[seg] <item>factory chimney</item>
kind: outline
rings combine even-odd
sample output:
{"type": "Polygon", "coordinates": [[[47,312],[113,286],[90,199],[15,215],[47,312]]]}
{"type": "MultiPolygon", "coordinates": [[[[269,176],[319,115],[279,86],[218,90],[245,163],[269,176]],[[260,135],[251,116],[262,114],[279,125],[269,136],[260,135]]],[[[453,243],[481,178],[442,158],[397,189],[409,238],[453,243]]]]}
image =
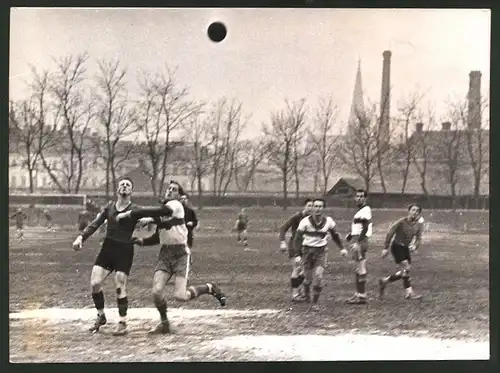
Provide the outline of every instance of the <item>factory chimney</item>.
{"type": "Polygon", "coordinates": [[[380,138],[383,139],[389,140],[390,128],[390,100],[391,96],[390,91],[390,73],[391,57],[392,53],[388,50],[383,52],[383,58],[382,81],[381,89],[380,112],[380,138]]]}
{"type": "Polygon", "coordinates": [[[468,104],[468,112],[467,125],[468,129],[477,129],[481,128],[481,75],[482,75],[480,71],[471,71],[469,75],[469,79],[468,104]]]}

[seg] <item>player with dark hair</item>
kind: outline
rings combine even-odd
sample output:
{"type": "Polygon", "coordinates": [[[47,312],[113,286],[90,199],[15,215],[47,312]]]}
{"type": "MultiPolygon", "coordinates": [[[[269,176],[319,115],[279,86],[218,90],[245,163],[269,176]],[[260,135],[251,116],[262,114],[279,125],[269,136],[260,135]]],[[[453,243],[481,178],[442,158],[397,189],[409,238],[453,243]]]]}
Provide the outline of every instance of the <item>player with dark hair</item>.
{"type": "Polygon", "coordinates": [[[405,290],[405,299],[421,299],[421,295],[414,294],[411,284],[410,278],[411,252],[417,251],[420,246],[423,230],[424,219],[420,216],[422,209],[418,204],[413,204],[409,206],[407,216],[397,220],[390,228],[386,236],[384,248],[382,251],[382,257],[386,257],[389,251],[389,245],[395,262],[399,267],[398,271],[390,276],[384,277],[379,280],[379,297],[383,297],[385,288],[387,284],[402,279],[405,290]],[[414,240],[414,245],[411,244],[414,240]]]}
{"type": "Polygon", "coordinates": [[[160,315],[161,322],[149,333],[154,334],[163,334],[171,332],[167,314],[167,304],[164,297],[164,290],[168,281],[175,275],[174,294],[175,299],[179,301],[188,301],[204,294],[209,294],[216,298],[223,307],[226,303],[226,298],[217,285],[211,283],[195,286],[187,286],[190,264],[190,252],[187,242],[188,231],[185,222],[185,214],[184,209],[178,198],[185,193],[177,181],[171,181],[166,191],[165,203],[162,207],[136,209],[119,214],[118,220],[130,218],[135,219],[142,218],[140,223],[147,223],[146,217],[152,218],[157,226],[156,231],[152,236],[143,239],[137,238],[138,243],[144,246],[162,244],[153,278],[153,293],[155,305],[160,315]]]}
{"type": "Polygon", "coordinates": [[[198,226],[198,220],[195,212],[189,205],[189,199],[187,194],[182,194],[180,197],[180,201],[184,207],[185,215],[185,221],[188,232],[187,241],[187,245],[190,250],[193,246],[193,233],[194,229],[198,226]]]}
{"type": "Polygon", "coordinates": [[[363,189],[357,189],[355,196],[355,201],[358,209],[353,218],[351,227],[351,231],[346,238],[347,242],[352,242],[350,247],[353,259],[356,264],[355,270],[356,274],[355,282],[356,286],[356,291],[354,295],[345,302],[348,304],[367,304],[366,283],[367,272],[366,265],[366,256],[369,246],[369,239],[372,235],[372,214],[370,206],[367,203],[367,192],[363,189]]]}
{"type": "Polygon", "coordinates": [[[305,273],[304,286],[306,301],[310,303],[312,310],[318,310],[318,302],[323,286],[323,276],[326,252],[328,243],[327,236],[329,234],[340,249],[343,256],[347,255],[347,250],[344,249],[340,236],[336,230],[336,224],[332,218],[323,214],[326,203],[324,199],[320,198],[316,198],[313,202],[313,210],[311,215],[302,219],[297,229],[294,241],[296,247],[301,248],[302,260],[305,273]],[[313,287],[312,303],[311,303],[310,290],[311,283],[313,287]]]}
{"type": "Polygon", "coordinates": [[[243,243],[246,249],[248,246],[247,231],[249,220],[249,218],[246,212],[245,208],[242,208],[239,213],[236,220],[234,229],[237,233],[237,243],[243,243]]]}
{"type": "Polygon", "coordinates": [[[108,221],[106,233],[101,249],[95,261],[91,275],[91,284],[92,298],[98,314],[95,323],[89,330],[95,333],[99,331],[100,327],[107,323],[104,309],[105,302],[101,284],[110,273],[115,272],[114,278],[116,289],[118,310],[120,319],[113,335],[123,335],[127,333],[126,317],[128,308],[127,282],[133,262],[134,252],[134,241],[132,237],[137,221],[133,219],[119,223],[116,216],[120,213],[131,210],[134,206],[130,199],[134,188],[131,179],[125,178],[118,182],[116,201],[108,203],[97,216],[81,233],[73,243],[74,250],[80,250],[83,244],[106,220],[108,221]]]}
{"type": "Polygon", "coordinates": [[[11,220],[15,219],[16,224],[17,238],[21,240],[24,240],[24,221],[28,219],[28,215],[25,213],[21,207],[18,207],[16,211],[10,217],[11,220]]]}
{"type": "Polygon", "coordinates": [[[311,214],[313,206],[313,200],[308,198],[304,202],[302,210],[293,215],[281,226],[279,234],[280,245],[280,249],[283,253],[288,250],[288,255],[291,262],[292,270],[290,282],[291,283],[292,301],[297,301],[301,300],[300,288],[304,280],[304,269],[301,263],[301,251],[299,246],[296,250],[294,240],[298,226],[303,219],[311,214]],[[284,240],[288,229],[291,233],[288,243],[284,240]]]}

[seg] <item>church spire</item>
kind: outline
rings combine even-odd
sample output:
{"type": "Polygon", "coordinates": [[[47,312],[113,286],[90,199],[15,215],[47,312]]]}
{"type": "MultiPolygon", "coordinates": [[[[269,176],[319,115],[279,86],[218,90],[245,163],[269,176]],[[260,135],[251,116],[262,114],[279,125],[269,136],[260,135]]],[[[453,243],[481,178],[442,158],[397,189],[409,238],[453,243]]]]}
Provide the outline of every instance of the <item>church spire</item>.
{"type": "Polygon", "coordinates": [[[352,102],[349,116],[348,121],[348,130],[350,131],[356,128],[359,124],[359,118],[365,115],[364,108],[363,91],[362,86],[361,65],[361,61],[358,57],[358,64],[355,83],[352,102]]]}

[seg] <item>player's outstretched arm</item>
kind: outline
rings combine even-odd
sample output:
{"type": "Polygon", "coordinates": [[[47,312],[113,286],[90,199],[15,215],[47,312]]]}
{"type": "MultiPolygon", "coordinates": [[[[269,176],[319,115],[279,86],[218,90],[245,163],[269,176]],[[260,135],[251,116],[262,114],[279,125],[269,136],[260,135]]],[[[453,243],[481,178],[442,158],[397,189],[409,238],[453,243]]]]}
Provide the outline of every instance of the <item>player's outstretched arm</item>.
{"type": "Polygon", "coordinates": [[[130,217],[134,219],[138,219],[146,217],[151,217],[155,218],[162,217],[170,217],[173,212],[172,208],[166,205],[158,207],[144,208],[137,208],[130,211],[130,217]]]}
{"type": "Polygon", "coordinates": [[[333,228],[329,230],[330,236],[331,234],[332,239],[336,244],[339,248],[340,250],[344,250],[343,244],[339,233],[333,228]]]}
{"type": "Polygon", "coordinates": [[[294,249],[298,252],[301,250],[303,241],[304,231],[300,229],[298,229],[293,240],[293,245],[294,249]]]}
{"type": "Polygon", "coordinates": [[[386,236],[384,243],[384,250],[388,250],[391,242],[398,228],[402,221],[402,219],[398,219],[395,223],[392,224],[386,236]]]}
{"type": "Polygon", "coordinates": [[[106,220],[108,207],[106,205],[106,207],[102,209],[94,220],[85,228],[81,234],[83,243],[85,241],[102,226],[106,220]]]}

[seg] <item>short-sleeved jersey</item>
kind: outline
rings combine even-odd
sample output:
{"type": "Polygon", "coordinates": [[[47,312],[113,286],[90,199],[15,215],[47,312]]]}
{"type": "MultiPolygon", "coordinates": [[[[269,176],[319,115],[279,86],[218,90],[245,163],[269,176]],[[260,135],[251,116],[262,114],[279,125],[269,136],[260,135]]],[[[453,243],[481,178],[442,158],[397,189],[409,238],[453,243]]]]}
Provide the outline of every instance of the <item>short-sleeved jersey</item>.
{"type": "Polygon", "coordinates": [[[317,225],[312,216],[309,216],[302,219],[299,224],[297,231],[297,233],[302,233],[303,237],[302,246],[315,247],[323,247],[327,245],[328,241],[327,236],[329,232],[335,230],[336,224],[332,218],[328,216],[324,217],[317,225]]]}
{"type": "Polygon", "coordinates": [[[408,247],[410,245],[414,238],[420,239],[423,231],[424,218],[421,218],[415,222],[411,221],[405,217],[396,221],[391,227],[387,235],[385,244],[387,248],[391,240],[394,236],[394,242],[401,245],[408,247]]]}
{"type": "Polygon", "coordinates": [[[181,202],[177,200],[169,200],[166,204],[172,211],[171,217],[159,217],[158,232],[160,243],[163,245],[172,245],[187,244],[188,231],[184,221],[185,217],[185,213],[184,208],[181,202]],[[162,223],[169,225],[169,229],[162,228],[162,223]]]}
{"type": "Polygon", "coordinates": [[[372,234],[372,215],[371,208],[367,205],[362,206],[354,215],[351,227],[351,236],[359,236],[363,229],[363,223],[366,222],[368,223],[368,229],[366,233],[366,237],[370,237],[372,234]]]}
{"type": "Polygon", "coordinates": [[[119,242],[127,243],[127,244],[131,243],[131,238],[134,232],[138,220],[133,218],[127,219],[122,219],[119,223],[116,219],[116,216],[120,213],[129,211],[136,207],[132,202],[125,209],[118,211],[116,207],[116,202],[111,202],[106,206],[104,207],[93,221],[86,227],[82,233],[83,240],[88,239],[107,219],[106,238],[119,242]]]}
{"type": "Polygon", "coordinates": [[[297,230],[300,223],[307,215],[305,215],[303,211],[299,211],[301,212],[298,212],[292,216],[282,225],[280,229],[280,233],[279,237],[280,241],[284,241],[285,239],[286,232],[290,229],[291,233],[291,237],[292,241],[295,236],[297,230]]]}

